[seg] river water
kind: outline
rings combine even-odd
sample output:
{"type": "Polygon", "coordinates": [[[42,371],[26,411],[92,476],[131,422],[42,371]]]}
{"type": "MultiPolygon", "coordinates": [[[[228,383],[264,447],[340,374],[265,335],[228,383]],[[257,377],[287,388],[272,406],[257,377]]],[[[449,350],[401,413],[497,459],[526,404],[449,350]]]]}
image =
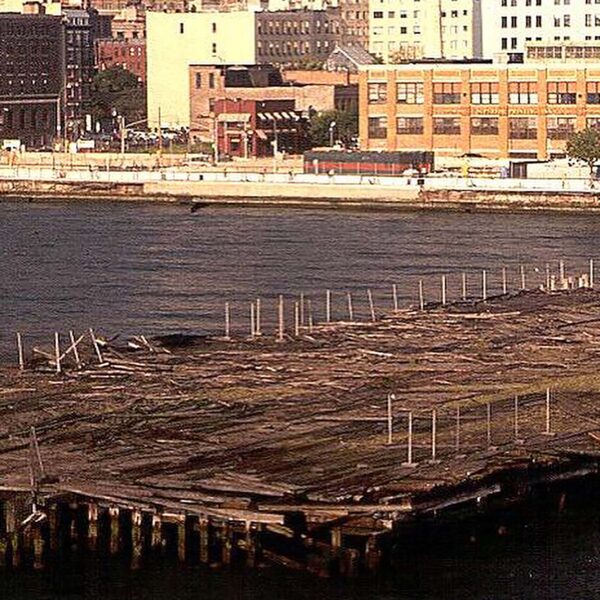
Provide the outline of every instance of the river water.
{"type": "MultiPolygon", "coordinates": [[[[468,272],[469,294],[481,294],[481,269],[488,271],[489,294],[501,290],[501,267],[507,267],[509,288],[519,286],[518,265],[525,264],[529,286],[543,282],[547,262],[555,272],[561,258],[570,272],[586,272],[589,258],[600,259],[600,215],[532,213],[498,214],[435,212],[347,212],[294,209],[206,208],[192,214],[187,206],[97,202],[73,203],[0,202],[0,357],[14,363],[14,333],[21,330],[27,343],[50,344],[53,332],[94,328],[107,336],[176,332],[213,333],[222,330],[223,302],[231,302],[233,327],[239,333],[248,331],[248,302],[259,296],[263,298],[266,324],[274,314],[276,294],[285,294],[289,319],[290,300],[302,292],[312,299],[316,320],[323,317],[324,289],[333,289],[334,317],[346,316],[346,292],[352,289],[357,318],[367,318],[366,290],[372,288],[378,312],[391,308],[391,284],[397,285],[401,305],[417,302],[418,279],[424,279],[426,299],[438,299],[440,275],[447,274],[449,298],[460,295],[460,273],[468,272]]],[[[68,599],[227,600],[331,599],[380,600],[471,598],[479,600],[592,598],[600,595],[600,532],[596,504],[588,507],[529,514],[504,536],[488,535],[473,541],[467,531],[405,548],[395,568],[382,577],[349,582],[315,580],[308,576],[269,569],[249,573],[182,569],[166,563],[134,574],[118,563],[100,560],[42,573],[0,573],[0,600],[68,599]]]]}

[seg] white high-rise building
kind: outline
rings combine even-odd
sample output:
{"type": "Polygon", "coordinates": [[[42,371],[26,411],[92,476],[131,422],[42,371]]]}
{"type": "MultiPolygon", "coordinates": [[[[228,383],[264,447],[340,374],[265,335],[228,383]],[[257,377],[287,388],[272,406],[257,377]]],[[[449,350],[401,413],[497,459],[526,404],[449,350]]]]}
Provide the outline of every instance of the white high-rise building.
{"type": "Polygon", "coordinates": [[[589,41],[600,40],[600,0],[482,0],[482,12],[485,16],[482,23],[483,55],[487,58],[496,58],[500,56],[515,53],[523,53],[527,42],[540,42],[589,41]]]}
{"type": "Polygon", "coordinates": [[[480,0],[369,0],[369,51],[387,61],[407,59],[431,58],[460,59],[481,57],[482,53],[480,0]]]}

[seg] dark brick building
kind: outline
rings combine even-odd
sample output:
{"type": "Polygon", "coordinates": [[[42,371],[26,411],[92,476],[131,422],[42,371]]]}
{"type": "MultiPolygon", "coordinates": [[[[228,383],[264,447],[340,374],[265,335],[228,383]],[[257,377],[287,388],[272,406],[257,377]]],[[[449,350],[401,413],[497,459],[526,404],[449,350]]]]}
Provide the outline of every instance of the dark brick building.
{"type": "Polygon", "coordinates": [[[146,79],[146,39],[102,39],[96,41],[96,62],[99,70],[103,71],[115,66],[121,67],[129,71],[135,75],[140,83],[145,83],[146,79]]]}
{"type": "Polygon", "coordinates": [[[63,23],[60,17],[40,15],[23,15],[7,13],[0,15],[0,139],[20,139],[22,143],[33,147],[50,145],[61,132],[62,95],[64,91],[65,40],[63,23]]]}
{"type": "Polygon", "coordinates": [[[333,8],[325,10],[298,10],[267,12],[256,12],[256,39],[257,47],[256,52],[257,62],[299,66],[324,63],[336,45],[343,40],[345,32],[339,9],[333,8]]]}

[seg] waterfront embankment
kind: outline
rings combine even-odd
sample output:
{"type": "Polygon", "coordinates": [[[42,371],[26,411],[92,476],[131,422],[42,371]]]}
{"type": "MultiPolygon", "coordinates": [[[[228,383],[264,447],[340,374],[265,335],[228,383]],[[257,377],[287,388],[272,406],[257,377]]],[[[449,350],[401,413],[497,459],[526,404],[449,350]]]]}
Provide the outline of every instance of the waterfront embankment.
{"type": "Polygon", "coordinates": [[[114,200],[180,202],[196,202],[219,205],[266,205],[335,208],[488,210],[600,210],[600,191],[591,185],[588,179],[511,179],[440,177],[415,178],[348,175],[319,175],[298,173],[290,169],[288,173],[248,172],[229,171],[226,166],[221,170],[192,170],[182,167],[141,170],[117,170],[94,168],[0,167],[0,197],[7,198],[109,199],[114,200]]]}

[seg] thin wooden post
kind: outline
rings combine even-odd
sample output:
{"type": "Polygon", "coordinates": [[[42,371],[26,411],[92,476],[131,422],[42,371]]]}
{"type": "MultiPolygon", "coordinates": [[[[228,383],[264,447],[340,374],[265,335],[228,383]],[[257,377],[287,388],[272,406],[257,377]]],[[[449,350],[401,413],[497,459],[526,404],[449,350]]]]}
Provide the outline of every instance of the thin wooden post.
{"type": "Polygon", "coordinates": [[[437,462],[437,413],[436,409],[432,409],[431,432],[431,457],[430,462],[434,463],[437,462]]]}
{"type": "Polygon", "coordinates": [[[419,306],[421,311],[425,310],[424,309],[424,300],[423,285],[423,281],[421,278],[419,281],[419,306]]]}
{"type": "Polygon", "coordinates": [[[521,290],[526,290],[526,286],[525,269],[523,265],[520,265],[520,270],[521,286],[521,290]]]}
{"type": "Polygon", "coordinates": [[[331,321],[331,292],[328,288],[328,290],[326,290],[326,323],[330,323],[331,321]]]}
{"type": "Polygon", "coordinates": [[[416,463],[413,462],[413,418],[412,411],[408,411],[408,426],[407,455],[407,459],[403,466],[410,467],[416,466],[416,463]]]}
{"type": "Polygon", "coordinates": [[[545,408],[545,428],[544,435],[550,436],[555,434],[552,432],[551,423],[551,390],[549,387],[546,389],[545,408]]]}
{"type": "Polygon", "coordinates": [[[589,263],[589,287],[592,288],[594,287],[594,260],[590,258],[589,263]]]}
{"type": "Polygon", "coordinates": [[[503,295],[507,295],[507,272],[506,267],[502,267],[502,291],[503,295]]]}
{"type": "Polygon", "coordinates": [[[545,271],[545,276],[546,278],[545,287],[547,294],[550,290],[551,285],[550,282],[551,278],[550,275],[550,264],[546,262],[545,271]]]}
{"type": "Polygon", "coordinates": [[[260,298],[257,298],[255,303],[256,307],[255,322],[255,335],[259,336],[262,335],[261,328],[261,302],[260,298]]]}
{"type": "Polygon", "coordinates": [[[76,342],[73,331],[71,329],[69,332],[69,336],[71,344],[71,346],[73,349],[73,353],[76,363],[77,369],[81,369],[82,366],[76,342]]]}
{"type": "Polygon", "coordinates": [[[300,315],[299,302],[296,301],[294,304],[294,331],[295,337],[299,337],[300,333],[300,315]]]}
{"type": "Polygon", "coordinates": [[[254,302],[251,302],[250,307],[250,335],[253,339],[255,336],[255,306],[254,302]]]}
{"type": "Polygon", "coordinates": [[[103,359],[102,355],[101,350],[97,341],[92,327],[91,329],[90,327],[89,331],[94,348],[98,359],[100,364],[103,364],[103,359]]]}
{"type": "Polygon", "coordinates": [[[312,303],[310,299],[308,299],[307,302],[308,319],[308,323],[309,333],[313,334],[313,320],[312,303]]]}
{"type": "Polygon", "coordinates": [[[396,284],[392,284],[392,288],[393,308],[394,312],[397,312],[399,308],[398,299],[397,288],[396,284]]]}
{"type": "Polygon", "coordinates": [[[487,401],[486,410],[486,426],[487,440],[487,444],[488,450],[492,445],[492,433],[491,424],[492,410],[491,403],[487,401]]]}
{"type": "Polygon", "coordinates": [[[284,306],[283,295],[280,294],[278,301],[278,341],[283,341],[284,331],[284,306]]]}
{"type": "Polygon", "coordinates": [[[463,272],[461,277],[462,281],[462,300],[465,301],[467,300],[467,277],[466,272],[463,272]]]}
{"type": "Polygon", "coordinates": [[[460,431],[461,417],[460,406],[457,406],[456,415],[456,422],[455,441],[455,445],[456,455],[460,454],[460,431]]]}
{"type": "Polygon", "coordinates": [[[302,291],[300,294],[300,302],[299,306],[300,312],[300,325],[303,327],[305,324],[305,301],[304,294],[302,291]]]}
{"type": "Polygon", "coordinates": [[[225,340],[229,340],[231,339],[230,334],[230,306],[229,302],[225,302],[225,340]]]}
{"type": "Polygon", "coordinates": [[[393,408],[392,403],[395,398],[394,394],[388,393],[387,398],[387,444],[390,445],[393,443],[393,411],[392,413],[393,408]]]}
{"type": "Polygon", "coordinates": [[[348,310],[349,320],[352,321],[354,320],[353,315],[353,310],[352,297],[351,292],[347,292],[347,300],[348,310]]]}
{"type": "Polygon", "coordinates": [[[514,401],[514,437],[515,443],[519,443],[521,441],[519,438],[519,400],[518,396],[515,396],[514,401]]]}
{"type": "Polygon", "coordinates": [[[59,375],[61,373],[60,342],[59,332],[55,332],[54,337],[55,347],[56,367],[56,371],[59,375]]]}
{"type": "Polygon", "coordinates": [[[487,301],[487,274],[486,270],[482,270],[482,297],[483,301],[487,301]]]}
{"type": "Polygon", "coordinates": [[[372,322],[376,322],[376,318],[373,299],[372,293],[370,289],[368,289],[367,292],[368,299],[371,317],[372,322]]]}
{"type": "Polygon", "coordinates": [[[441,303],[444,307],[446,304],[446,276],[442,274],[441,281],[441,303]]]}
{"type": "Polygon", "coordinates": [[[561,286],[562,284],[562,282],[565,278],[565,265],[564,260],[561,259],[559,262],[559,275],[561,282],[561,286]]]}
{"type": "Polygon", "coordinates": [[[24,355],[22,340],[22,336],[18,331],[16,334],[17,343],[18,357],[19,367],[20,371],[24,371],[25,368],[24,355]]]}

